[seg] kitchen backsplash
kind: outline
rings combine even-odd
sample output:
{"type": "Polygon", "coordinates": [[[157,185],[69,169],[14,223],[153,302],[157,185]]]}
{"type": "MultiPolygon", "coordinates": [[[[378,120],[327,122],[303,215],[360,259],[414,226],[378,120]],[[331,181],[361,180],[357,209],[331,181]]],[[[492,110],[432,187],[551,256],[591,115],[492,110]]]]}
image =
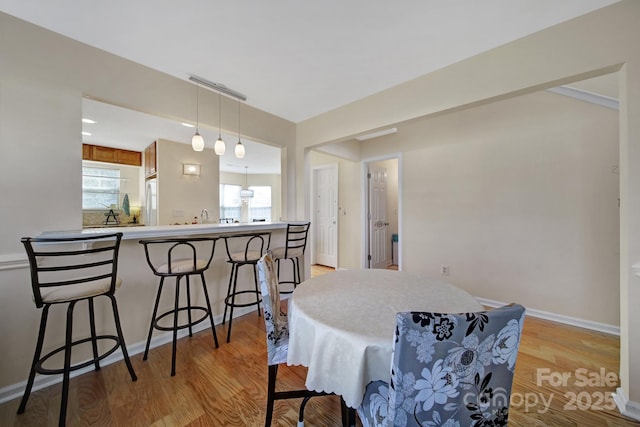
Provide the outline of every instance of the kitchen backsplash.
{"type": "Polygon", "coordinates": [[[141,224],[142,222],[141,216],[139,212],[135,212],[133,208],[128,217],[122,209],[113,209],[113,213],[118,215],[116,217],[119,223],[117,225],[113,216],[109,217],[109,224],[105,224],[109,210],[83,210],[83,227],[104,227],[121,225],[119,226],[141,224]]]}

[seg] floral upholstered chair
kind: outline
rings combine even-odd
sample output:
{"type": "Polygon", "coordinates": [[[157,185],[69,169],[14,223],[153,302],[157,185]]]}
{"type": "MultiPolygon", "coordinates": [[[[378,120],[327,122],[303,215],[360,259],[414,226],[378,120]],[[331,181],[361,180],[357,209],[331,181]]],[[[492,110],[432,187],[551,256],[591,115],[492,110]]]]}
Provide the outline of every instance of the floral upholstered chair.
{"type": "Polygon", "coordinates": [[[398,312],[391,372],[391,384],[381,381],[371,382],[367,387],[362,405],[357,410],[364,426],[442,426],[451,427],[480,426],[506,426],[514,371],[524,319],[525,308],[520,305],[512,304],[492,310],[472,313],[448,314],[421,312],[398,312]]]}
{"type": "Polygon", "coordinates": [[[299,390],[275,391],[276,380],[279,364],[286,363],[289,339],[288,320],[286,315],[280,310],[280,298],[279,285],[273,259],[270,250],[257,262],[259,284],[262,297],[265,324],[266,328],[268,368],[268,382],[267,405],[265,424],[266,427],[270,426],[273,413],[273,409],[275,400],[286,399],[303,398],[300,408],[298,422],[299,427],[304,425],[303,418],[305,405],[311,397],[327,394],[304,389],[299,390]]]}

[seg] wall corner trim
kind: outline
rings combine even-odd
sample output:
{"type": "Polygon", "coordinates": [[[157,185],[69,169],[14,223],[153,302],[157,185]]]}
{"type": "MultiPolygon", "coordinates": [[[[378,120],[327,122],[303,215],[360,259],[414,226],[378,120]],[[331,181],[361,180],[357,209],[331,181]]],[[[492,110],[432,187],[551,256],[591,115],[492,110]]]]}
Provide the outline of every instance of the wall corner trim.
{"type": "Polygon", "coordinates": [[[630,401],[626,395],[626,392],[620,387],[618,387],[615,393],[612,394],[618,408],[621,414],[630,418],[640,421],[640,403],[632,401],[630,401]]]}

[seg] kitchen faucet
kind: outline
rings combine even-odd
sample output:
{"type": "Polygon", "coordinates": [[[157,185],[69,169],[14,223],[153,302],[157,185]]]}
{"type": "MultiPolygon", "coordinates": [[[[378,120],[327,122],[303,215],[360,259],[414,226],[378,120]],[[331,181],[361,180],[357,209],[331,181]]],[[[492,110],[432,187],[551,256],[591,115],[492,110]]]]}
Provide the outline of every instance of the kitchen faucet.
{"type": "Polygon", "coordinates": [[[207,210],[206,208],[201,211],[201,224],[204,224],[205,222],[205,218],[206,216],[206,221],[210,220],[209,219],[209,215],[207,210]]]}

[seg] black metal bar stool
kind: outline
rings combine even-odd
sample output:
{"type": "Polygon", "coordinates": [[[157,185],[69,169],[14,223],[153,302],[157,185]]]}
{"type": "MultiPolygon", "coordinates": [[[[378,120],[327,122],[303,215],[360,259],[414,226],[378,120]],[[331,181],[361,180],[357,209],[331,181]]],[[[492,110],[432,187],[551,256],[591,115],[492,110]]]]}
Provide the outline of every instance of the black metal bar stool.
{"type": "Polygon", "coordinates": [[[66,418],[70,372],[93,365],[96,371],[100,369],[100,361],[120,348],[131,378],[136,381],[137,377],[131,364],[123,336],[115,297],[115,293],[122,283],[117,276],[118,255],[122,232],[78,238],[21,238],[29,259],[31,281],[36,307],[43,308],[35,352],[25,391],[17,412],[24,413],[36,373],[47,375],[62,374],[63,378],[59,425],[64,427],[66,418]],[[67,304],[65,344],[41,356],[49,311],[51,307],[58,304],[67,304]],[[104,296],[110,299],[115,325],[116,335],[97,335],[94,308],[94,298],[104,296]],[[76,302],[85,300],[88,304],[90,328],[90,337],[74,341],[72,332],[73,328],[73,315],[76,302]],[[72,347],[91,342],[92,359],[71,365],[72,347]],[[64,366],[60,368],[50,368],[44,366],[49,359],[60,352],[64,352],[64,366]],[[98,342],[113,341],[113,346],[101,354],[98,349],[98,342]]]}
{"type": "Polygon", "coordinates": [[[225,299],[225,307],[222,324],[226,322],[227,308],[229,308],[229,323],[227,333],[227,343],[230,342],[233,314],[234,307],[246,307],[256,305],[260,317],[260,306],[261,298],[258,283],[256,267],[257,263],[264,253],[269,249],[271,234],[270,232],[237,234],[228,236],[224,236],[226,252],[228,257],[227,261],[232,267],[229,280],[227,295],[225,299]],[[246,265],[252,266],[254,278],[254,290],[237,290],[238,273],[240,268],[246,265]],[[236,297],[243,294],[254,294],[256,299],[249,302],[236,302],[236,297]],[[246,240],[242,249],[237,250],[234,245],[239,240],[246,240]]]}
{"type": "Polygon", "coordinates": [[[287,225],[286,241],[284,246],[272,249],[272,255],[277,264],[278,280],[280,276],[280,260],[290,260],[292,263],[292,281],[279,281],[280,284],[293,284],[293,289],[279,292],[283,294],[292,293],[296,286],[301,282],[300,265],[300,259],[303,258],[306,248],[310,226],[311,222],[291,223],[287,225]]]}
{"type": "Polygon", "coordinates": [[[214,255],[217,238],[201,237],[203,238],[184,238],[140,240],[140,244],[144,245],[145,253],[148,264],[155,275],[161,277],[155,302],[143,359],[147,360],[151,340],[154,329],[173,332],[171,376],[175,376],[176,366],[176,354],[177,334],[179,330],[188,328],[190,338],[193,334],[192,327],[208,318],[210,321],[215,347],[219,346],[204,274],[209,267],[214,255]],[[157,314],[165,278],[175,277],[175,291],[174,308],[163,313],[157,314]],[[206,307],[193,305],[191,300],[190,277],[194,275],[200,276],[206,307]],[[180,306],[180,283],[184,277],[186,282],[186,306],[180,306]],[[150,254],[152,252],[161,252],[166,256],[166,263],[154,263],[151,259],[150,254]],[[209,258],[198,258],[196,244],[207,245],[206,250],[209,258]],[[161,324],[161,320],[167,317],[172,317],[172,324],[165,326],[161,324]],[[186,312],[187,320],[179,325],[179,316],[181,312],[186,312]],[[192,317],[192,312],[199,312],[203,315],[196,319],[192,317]]]}

